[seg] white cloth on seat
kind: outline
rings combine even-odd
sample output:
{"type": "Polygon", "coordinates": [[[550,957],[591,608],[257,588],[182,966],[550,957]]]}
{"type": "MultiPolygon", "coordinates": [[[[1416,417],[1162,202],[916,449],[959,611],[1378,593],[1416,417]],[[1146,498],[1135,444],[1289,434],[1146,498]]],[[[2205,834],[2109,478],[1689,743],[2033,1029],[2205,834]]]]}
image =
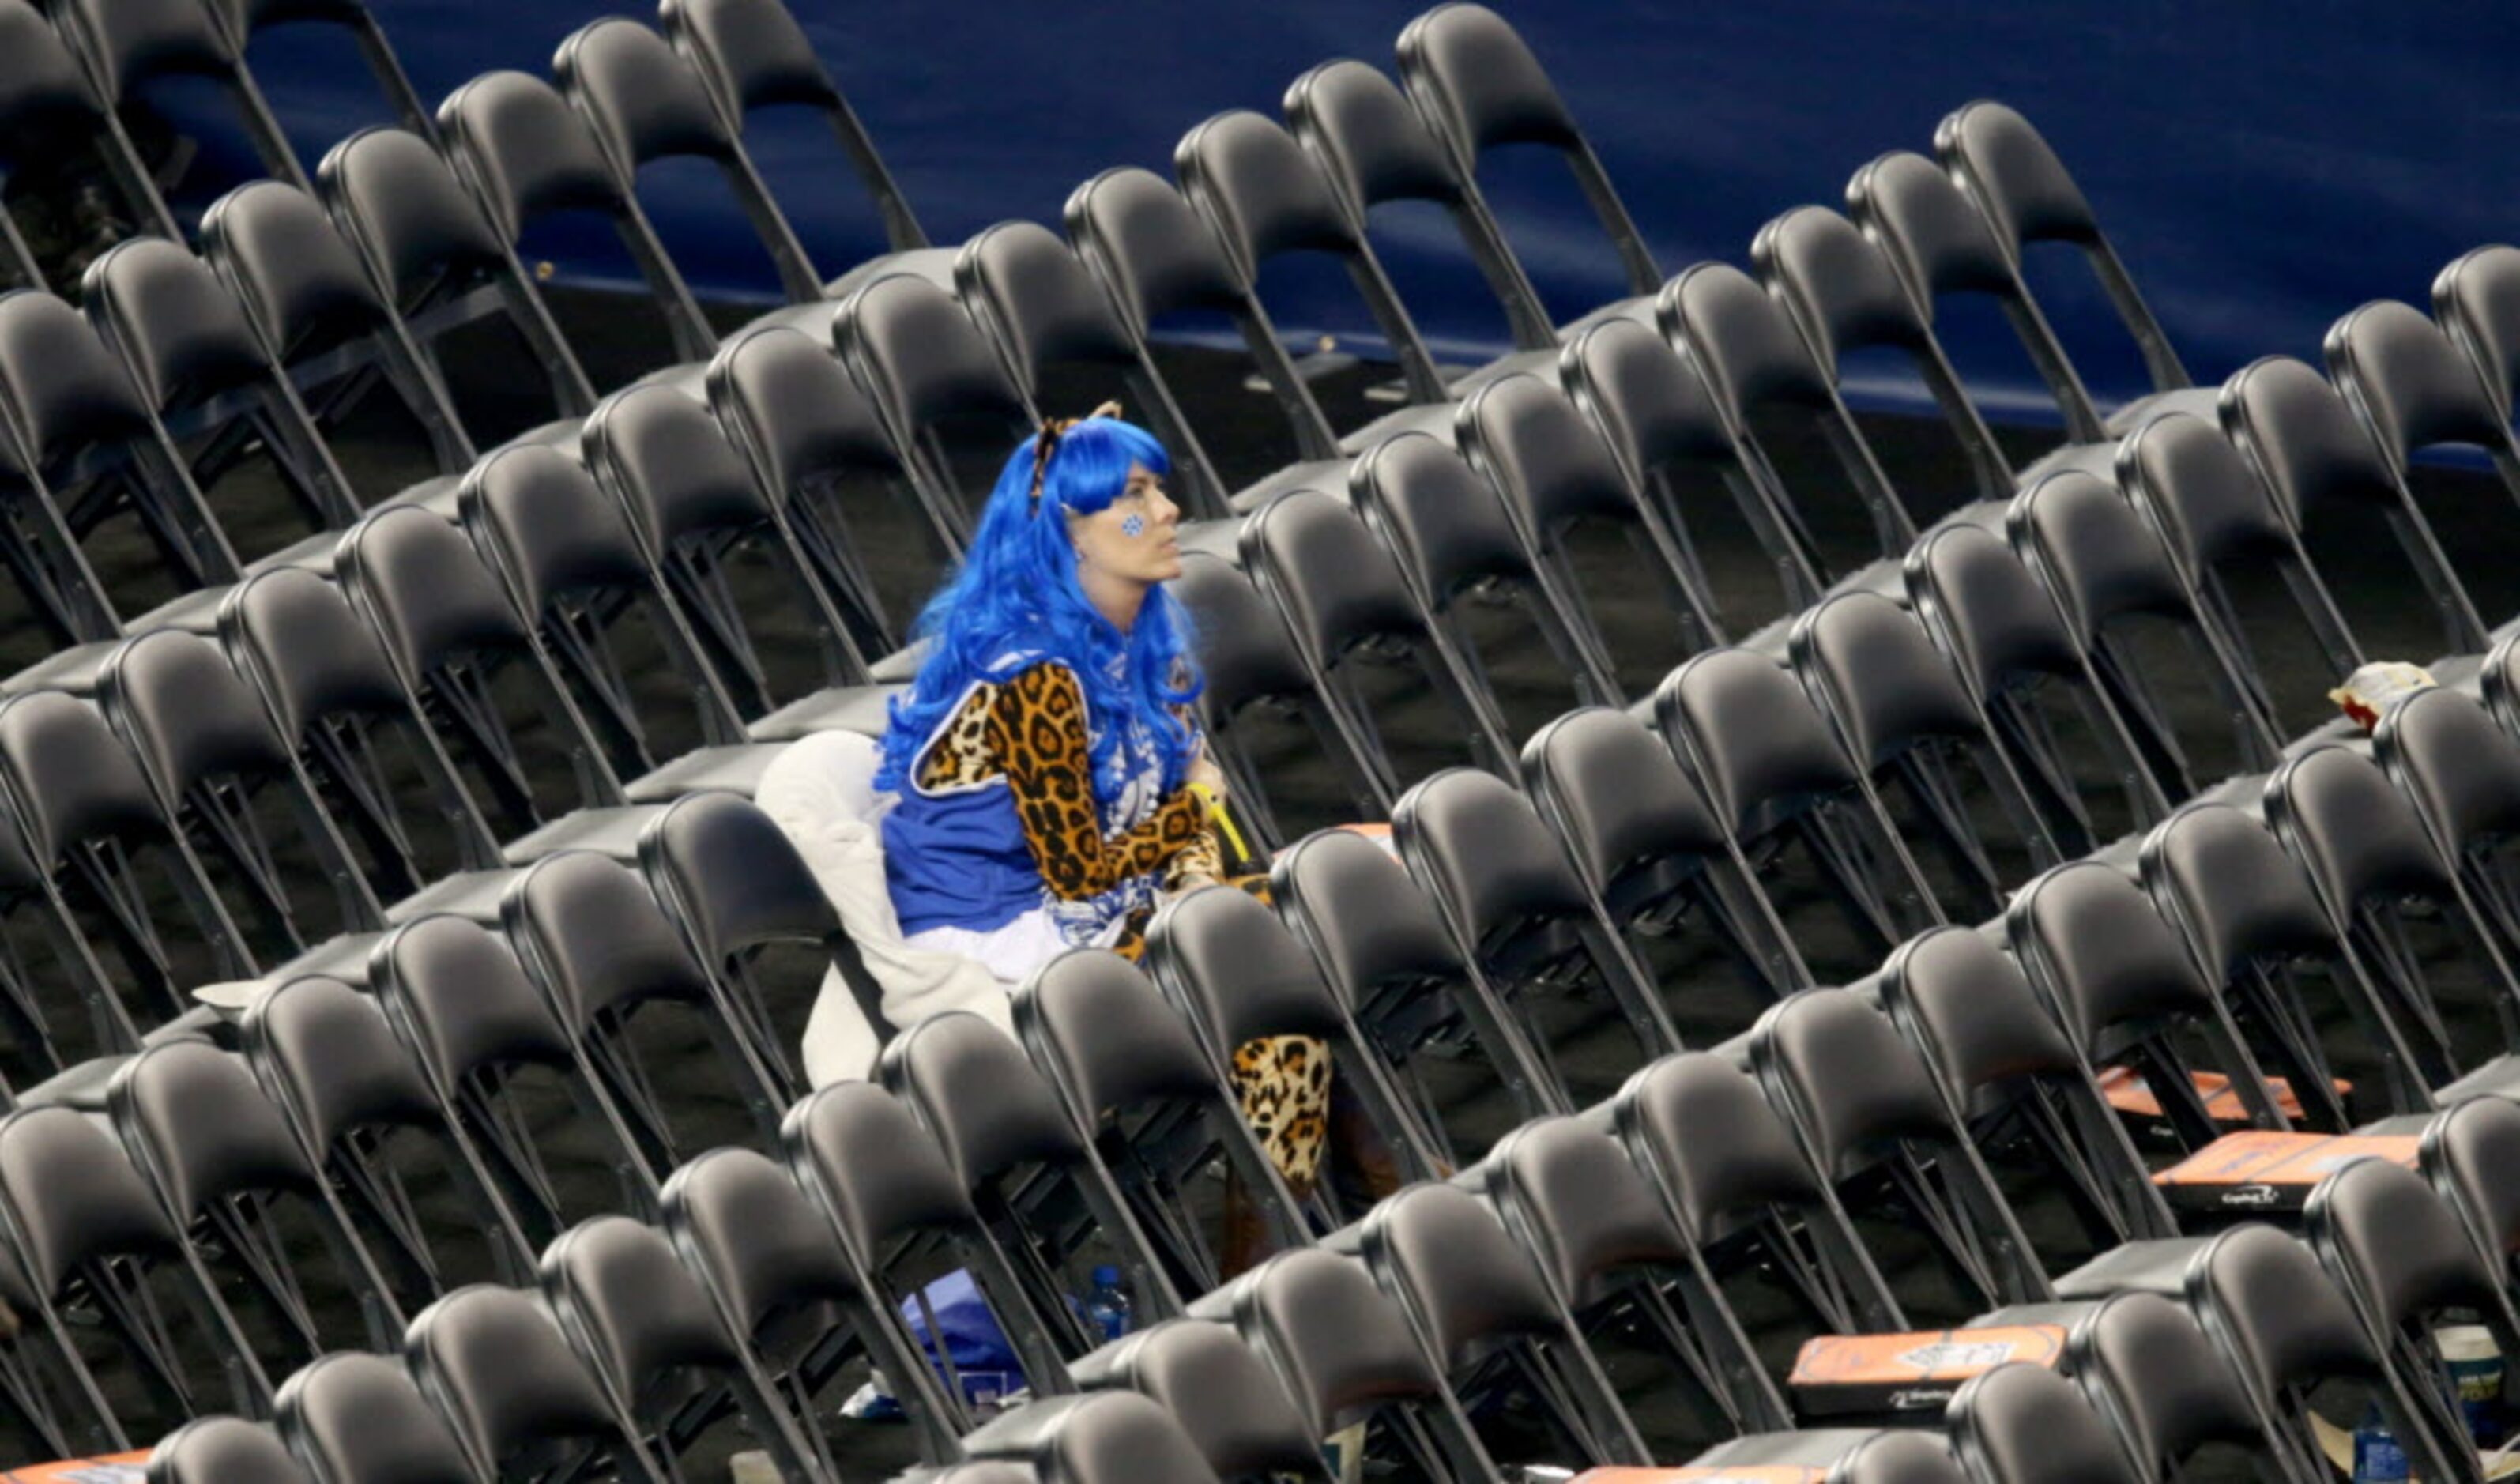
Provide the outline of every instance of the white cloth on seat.
{"type": "MultiPolygon", "coordinates": [[[[1012,1035],[1009,986],[971,957],[910,943],[903,935],[887,889],[879,826],[895,795],[875,791],[873,782],[880,761],[879,742],[859,733],[826,732],[809,735],[789,744],[765,770],[754,799],[794,844],[836,911],[881,995],[881,1013],[896,1028],[905,1028],[930,1015],[957,1009],[979,1013],[1012,1035]]],[[[807,1079],[814,1086],[872,1077],[880,1040],[835,968],[827,971],[803,1037],[802,1054],[807,1079]]]]}

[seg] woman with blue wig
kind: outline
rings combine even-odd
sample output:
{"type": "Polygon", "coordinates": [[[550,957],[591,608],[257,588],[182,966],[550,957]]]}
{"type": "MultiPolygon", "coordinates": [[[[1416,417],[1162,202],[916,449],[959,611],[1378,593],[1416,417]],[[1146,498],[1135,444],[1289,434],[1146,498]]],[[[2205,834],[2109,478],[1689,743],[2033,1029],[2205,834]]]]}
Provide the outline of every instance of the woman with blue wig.
{"type": "MultiPolygon", "coordinates": [[[[1071,947],[1094,946],[1134,957],[1160,897],[1218,881],[1223,868],[1202,793],[1221,798],[1224,778],[1207,756],[1192,705],[1200,690],[1184,616],[1163,584],[1180,574],[1179,511],[1160,483],[1170,465],[1160,443],[1105,407],[1087,419],[1051,423],[1015,450],[995,486],[962,566],[922,612],[918,630],[931,647],[907,696],[894,700],[875,787],[900,799],[881,825],[887,885],[907,942],[974,959],[1009,986],[1071,947]]],[[[1294,1037],[1245,1045],[1235,1057],[1242,1112],[1295,1190],[1312,1187],[1328,1129],[1329,1067],[1326,1048],[1294,1037]]]]}

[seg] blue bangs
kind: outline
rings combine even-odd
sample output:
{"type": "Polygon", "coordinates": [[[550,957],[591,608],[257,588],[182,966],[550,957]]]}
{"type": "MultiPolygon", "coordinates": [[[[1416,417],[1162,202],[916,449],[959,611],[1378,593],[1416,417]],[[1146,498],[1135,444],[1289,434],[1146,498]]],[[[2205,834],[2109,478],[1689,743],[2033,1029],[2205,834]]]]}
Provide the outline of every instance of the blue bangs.
{"type": "Polygon", "coordinates": [[[1063,663],[1079,678],[1094,723],[1093,758],[1097,800],[1108,804],[1125,733],[1141,730],[1155,742],[1167,792],[1180,784],[1191,759],[1192,736],[1173,711],[1196,698],[1200,686],[1191,653],[1188,618],[1165,588],[1155,588],[1125,637],[1091,605],[1079,585],[1065,514],[1091,515],[1105,508],[1124,491],[1133,464],[1162,476],[1171,464],[1160,442],[1141,427],[1109,417],[1075,423],[1054,445],[1037,509],[1032,496],[1036,436],[1017,446],[992,490],[964,562],[923,609],[913,633],[933,645],[907,694],[892,700],[876,787],[899,792],[908,785],[913,756],[978,680],[996,680],[1043,659],[1063,663]]]}

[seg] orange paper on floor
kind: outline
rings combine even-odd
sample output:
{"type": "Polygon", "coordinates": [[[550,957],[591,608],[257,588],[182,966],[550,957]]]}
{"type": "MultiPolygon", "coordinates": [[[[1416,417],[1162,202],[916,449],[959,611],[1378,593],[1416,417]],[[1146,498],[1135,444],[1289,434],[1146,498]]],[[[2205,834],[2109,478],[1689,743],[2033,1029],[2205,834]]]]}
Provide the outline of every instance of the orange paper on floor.
{"type": "Polygon", "coordinates": [[[149,1452],[144,1450],[109,1456],[22,1466],[0,1473],[0,1484],[143,1484],[149,1452]]]}
{"type": "Polygon", "coordinates": [[[1815,1417],[1834,1414],[1940,1411],[1961,1381],[2003,1363],[2018,1362],[2053,1367],[2060,1356],[2066,1333],[2061,1326],[2036,1325],[1880,1334],[1818,1336],[1802,1345],[1788,1379],[1799,1412],[1815,1417]]]}
{"type": "Polygon", "coordinates": [[[1786,1465],[1705,1466],[1691,1465],[1673,1467],[1610,1467],[1594,1469],[1576,1476],[1571,1484],[1818,1484],[1829,1471],[1822,1467],[1786,1465]]]}
{"type": "MultiPolygon", "coordinates": [[[[2152,1118],[2164,1117],[2163,1106],[2140,1075],[2128,1067],[2111,1066],[2100,1068],[2096,1079],[2107,1103],[2118,1111],[2152,1118]]],[[[2226,1077],[2218,1073],[2198,1072],[2190,1074],[2209,1115],[2219,1123],[2248,1124],[2249,1113],[2226,1077]]],[[[2271,1076],[2268,1081],[2278,1109],[2288,1118],[2303,1118],[2304,1110],[2286,1079],[2271,1076]]],[[[2352,1083],[2338,1078],[2334,1085],[2340,1098],[2351,1094],[2352,1083]]]]}
{"type": "Polygon", "coordinates": [[[2411,1169],[2417,1164],[2420,1136],[2330,1135],[2251,1131],[2227,1136],[2152,1178],[2174,1204],[2202,1209],[2298,1209],[2325,1176],[2357,1158],[2384,1158],[2411,1169]]]}

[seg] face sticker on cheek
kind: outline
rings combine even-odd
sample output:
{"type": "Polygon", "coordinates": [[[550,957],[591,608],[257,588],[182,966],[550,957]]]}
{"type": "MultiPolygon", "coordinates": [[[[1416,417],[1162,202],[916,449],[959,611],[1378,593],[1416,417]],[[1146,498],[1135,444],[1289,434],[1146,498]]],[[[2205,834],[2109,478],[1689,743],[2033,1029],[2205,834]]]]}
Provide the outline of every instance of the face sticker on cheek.
{"type": "Polygon", "coordinates": [[[1132,514],[1124,517],[1120,524],[1121,531],[1127,537],[1136,538],[1144,534],[1147,525],[1144,518],[1141,515],[1132,514]]]}

